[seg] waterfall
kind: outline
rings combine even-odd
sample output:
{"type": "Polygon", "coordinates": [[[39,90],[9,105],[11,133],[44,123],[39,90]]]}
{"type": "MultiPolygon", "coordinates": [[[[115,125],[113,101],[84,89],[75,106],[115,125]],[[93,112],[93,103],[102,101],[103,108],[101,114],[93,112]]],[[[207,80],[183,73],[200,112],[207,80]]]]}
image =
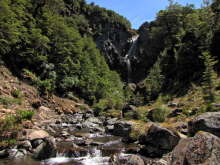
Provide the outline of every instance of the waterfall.
{"type": "Polygon", "coordinates": [[[133,36],[131,40],[132,40],[132,44],[128,52],[125,57],[125,61],[127,69],[127,82],[130,83],[131,81],[131,76],[132,70],[131,63],[131,59],[135,52],[137,47],[137,43],[139,35],[135,35],[137,36],[133,36]]]}

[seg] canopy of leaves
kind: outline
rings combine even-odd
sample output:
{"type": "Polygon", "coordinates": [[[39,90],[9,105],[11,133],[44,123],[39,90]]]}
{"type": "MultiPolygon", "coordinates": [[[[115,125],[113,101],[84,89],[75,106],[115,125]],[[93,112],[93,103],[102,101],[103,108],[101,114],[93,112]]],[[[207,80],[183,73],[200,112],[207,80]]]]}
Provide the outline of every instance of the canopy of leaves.
{"type": "Polygon", "coordinates": [[[111,98],[114,102],[122,103],[123,99],[123,85],[118,75],[110,70],[103,57],[97,49],[92,37],[100,31],[90,30],[95,28],[95,24],[88,19],[89,16],[100,16],[102,20],[106,20],[112,24],[119,24],[125,28],[130,26],[129,22],[122,17],[111,11],[91,5],[86,4],[84,0],[15,0],[5,0],[0,2],[0,57],[16,74],[20,75],[21,71],[24,70],[26,75],[41,89],[41,92],[53,92],[66,97],[70,91],[91,104],[97,103],[101,99],[107,99],[111,98]]]}

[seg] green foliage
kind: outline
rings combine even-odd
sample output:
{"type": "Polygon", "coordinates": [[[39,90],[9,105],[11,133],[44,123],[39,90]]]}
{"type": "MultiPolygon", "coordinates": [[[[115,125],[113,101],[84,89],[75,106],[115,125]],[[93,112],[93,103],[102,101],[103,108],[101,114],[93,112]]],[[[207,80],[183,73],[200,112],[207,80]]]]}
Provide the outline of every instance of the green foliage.
{"type": "Polygon", "coordinates": [[[46,92],[50,92],[54,90],[54,83],[56,83],[52,81],[54,80],[48,79],[44,80],[40,80],[40,78],[39,78],[33,73],[26,69],[23,69],[24,76],[27,78],[31,78],[29,79],[31,80],[33,84],[37,86],[41,92],[45,93],[46,92]]]}
{"type": "Polygon", "coordinates": [[[160,122],[164,122],[165,121],[168,114],[169,114],[169,110],[167,106],[163,104],[162,105],[158,105],[153,111],[153,112],[152,116],[154,121],[160,122]]]}
{"type": "Polygon", "coordinates": [[[13,97],[17,98],[21,98],[22,96],[22,92],[18,89],[14,89],[11,93],[13,97]]]}
{"type": "Polygon", "coordinates": [[[201,57],[204,61],[205,71],[204,69],[203,76],[203,80],[202,87],[203,91],[204,99],[206,103],[211,104],[215,99],[215,90],[217,83],[217,74],[214,70],[214,66],[217,62],[216,60],[212,58],[209,52],[204,52],[201,57]]]}
{"type": "MultiPolygon", "coordinates": [[[[34,114],[34,112],[30,110],[20,110],[14,115],[8,115],[3,119],[0,120],[0,133],[3,135],[8,132],[12,133],[11,137],[6,137],[5,141],[2,142],[5,143],[9,145],[11,145],[15,142],[14,138],[16,138],[17,134],[21,129],[22,128],[21,125],[22,121],[27,120],[31,120],[34,114]]],[[[0,146],[2,145],[0,142],[0,146]]]]}
{"type": "MultiPolygon", "coordinates": [[[[150,73],[158,58],[161,61],[159,65],[161,70],[161,72],[164,77],[162,89],[159,93],[168,93],[181,95],[186,94],[192,83],[198,84],[202,79],[204,66],[203,61],[200,57],[204,51],[211,51],[210,57],[214,57],[219,61],[219,50],[220,32],[219,9],[220,3],[216,2],[211,5],[207,5],[199,9],[194,9],[193,5],[182,6],[177,3],[171,2],[166,10],[161,10],[154,21],[148,23],[142,28],[139,30],[146,36],[140,46],[143,50],[143,52],[140,56],[144,58],[140,63],[140,65],[145,67],[144,69],[150,73]]],[[[220,71],[219,65],[216,65],[216,71],[220,71]]],[[[146,73],[146,77],[150,76],[146,73]]]]}
{"type": "Polygon", "coordinates": [[[136,111],[131,111],[129,112],[128,112],[124,114],[124,117],[126,120],[130,120],[135,119],[133,120],[138,120],[142,119],[141,116],[142,118],[141,114],[140,114],[136,111]]]}
{"type": "Polygon", "coordinates": [[[27,120],[31,120],[34,114],[34,111],[28,110],[19,110],[16,117],[18,121],[27,120]]]}
{"type": "Polygon", "coordinates": [[[3,148],[5,147],[12,146],[17,144],[17,140],[13,138],[12,139],[8,139],[0,141],[0,147],[4,147],[3,148]]]}
{"type": "Polygon", "coordinates": [[[160,93],[163,85],[164,77],[161,72],[160,63],[160,59],[158,59],[158,60],[150,70],[150,71],[144,83],[145,83],[146,92],[147,96],[146,96],[148,101],[149,101],[156,98],[160,93]]]}
{"type": "MultiPolygon", "coordinates": [[[[88,5],[84,0],[48,0],[43,3],[39,1],[20,0],[16,1],[8,0],[0,1],[0,59],[10,66],[12,70],[16,74],[24,73],[24,78],[29,79],[39,90],[41,94],[54,93],[67,97],[70,93],[74,93],[77,97],[82,98],[89,104],[94,104],[99,103],[99,100],[111,98],[109,102],[113,102],[113,106],[118,107],[123,101],[123,85],[118,75],[110,70],[107,65],[104,58],[97,49],[93,39],[104,32],[107,24],[111,27],[119,26],[123,28],[131,27],[129,22],[124,18],[113,12],[94,5],[88,5]]],[[[14,91],[12,95],[19,98],[19,91],[14,91]]],[[[8,102],[6,99],[2,102],[8,102]]]]}
{"type": "Polygon", "coordinates": [[[22,103],[22,99],[20,98],[14,98],[8,97],[0,96],[0,104],[2,104],[6,106],[8,106],[14,104],[19,104],[19,105],[22,103]]]}

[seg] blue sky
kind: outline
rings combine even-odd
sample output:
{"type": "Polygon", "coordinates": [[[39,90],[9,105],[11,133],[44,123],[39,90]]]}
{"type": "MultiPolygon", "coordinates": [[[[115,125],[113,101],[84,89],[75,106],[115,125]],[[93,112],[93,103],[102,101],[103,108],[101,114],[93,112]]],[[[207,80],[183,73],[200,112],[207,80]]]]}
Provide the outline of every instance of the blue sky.
{"type": "MultiPolygon", "coordinates": [[[[151,21],[155,19],[156,13],[160,10],[165,9],[168,4],[168,0],[87,0],[88,3],[94,2],[96,4],[105,8],[113,10],[127,18],[132,24],[132,27],[137,29],[142,23],[146,21],[151,21]]],[[[194,4],[197,8],[201,7],[203,0],[177,0],[177,2],[184,5],[187,4],[194,4]]]]}

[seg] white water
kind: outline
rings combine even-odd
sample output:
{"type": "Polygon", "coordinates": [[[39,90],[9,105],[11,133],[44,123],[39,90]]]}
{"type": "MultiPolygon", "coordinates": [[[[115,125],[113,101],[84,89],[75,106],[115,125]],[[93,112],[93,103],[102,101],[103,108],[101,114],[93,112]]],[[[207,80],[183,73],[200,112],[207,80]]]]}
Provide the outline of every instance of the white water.
{"type": "Polygon", "coordinates": [[[61,153],[56,156],[58,157],[48,159],[42,162],[41,165],[58,165],[64,163],[73,162],[71,161],[78,162],[79,162],[84,165],[109,165],[109,161],[110,157],[103,157],[101,153],[101,150],[97,149],[98,148],[93,148],[92,150],[87,156],[83,157],[75,158],[69,158],[64,156],[66,155],[61,153]]]}
{"type": "Polygon", "coordinates": [[[88,156],[83,160],[80,162],[83,163],[85,165],[109,165],[109,159],[111,158],[107,157],[103,157],[100,150],[99,150],[95,148],[94,148],[92,152],[93,153],[88,154],[88,156]]]}
{"type": "Polygon", "coordinates": [[[131,81],[131,75],[132,69],[131,64],[131,60],[130,58],[134,55],[137,45],[137,43],[139,35],[135,35],[137,36],[133,36],[131,40],[132,40],[132,44],[126,56],[125,55],[125,60],[127,68],[127,75],[128,83],[132,82],[131,81]]]}

